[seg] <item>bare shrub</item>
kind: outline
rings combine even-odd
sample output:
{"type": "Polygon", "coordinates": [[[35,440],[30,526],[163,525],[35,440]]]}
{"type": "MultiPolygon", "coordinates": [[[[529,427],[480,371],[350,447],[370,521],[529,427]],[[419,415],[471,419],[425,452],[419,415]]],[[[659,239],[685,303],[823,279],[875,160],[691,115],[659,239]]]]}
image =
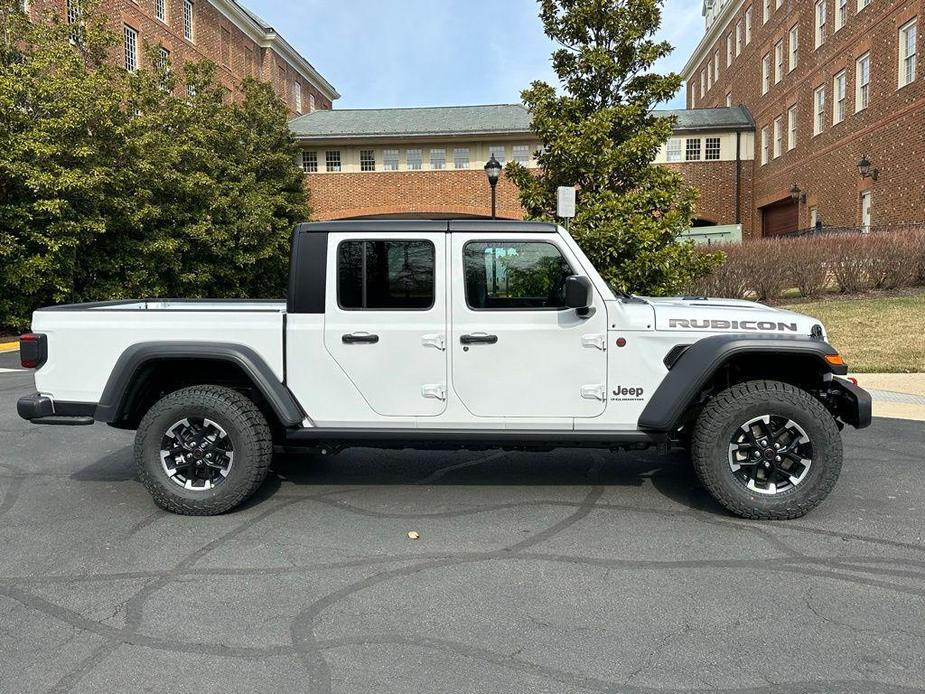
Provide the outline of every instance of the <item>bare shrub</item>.
{"type": "Polygon", "coordinates": [[[789,285],[796,288],[802,297],[816,297],[823,293],[829,278],[831,261],[830,249],[825,239],[817,237],[807,237],[790,240],[787,245],[786,264],[785,269],[789,285]]]}
{"type": "Polygon", "coordinates": [[[860,293],[870,288],[871,284],[869,271],[870,261],[868,255],[868,245],[864,236],[852,234],[839,234],[829,236],[825,239],[829,247],[829,256],[831,260],[831,270],[839,289],[843,293],[860,293]]]}
{"type": "Polygon", "coordinates": [[[869,261],[868,270],[870,283],[873,288],[890,290],[910,286],[914,283],[919,271],[919,259],[915,252],[914,234],[907,232],[883,232],[864,237],[866,255],[869,261]]]}
{"type": "Polygon", "coordinates": [[[691,288],[691,293],[705,296],[729,298],[745,298],[749,288],[749,282],[748,269],[745,262],[746,254],[743,245],[728,244],[719,247],[713,246],[709,247],[709,251],[721,250],[727,255],[726,262],[717,268],[708,276],[697,281],[691,288]]]}
{"type": "Polygon", "coordinates": [[[787,269],[792,250],[792,240],[786,239],[766,239],[766,240],[746,242],[743,247],[747,254],[745,264],[749,277],[748,282],[749,288],[756,294],[759,301],[773,301],[778,299],[782,296],[784,289],[788,288],[789,279],[787,269]]]}

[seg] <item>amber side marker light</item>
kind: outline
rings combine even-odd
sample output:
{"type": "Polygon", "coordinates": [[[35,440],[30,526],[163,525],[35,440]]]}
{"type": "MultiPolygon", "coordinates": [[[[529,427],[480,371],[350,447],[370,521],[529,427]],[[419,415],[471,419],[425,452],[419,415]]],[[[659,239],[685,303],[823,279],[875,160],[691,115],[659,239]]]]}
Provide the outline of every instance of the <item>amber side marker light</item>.
{"type": "Polygon", "coordinates": [[[834,366],[845,366],[846,362],[842,356],[838,354],[832,355],[825,355],[825,360],[829,363],[834,366]]]}

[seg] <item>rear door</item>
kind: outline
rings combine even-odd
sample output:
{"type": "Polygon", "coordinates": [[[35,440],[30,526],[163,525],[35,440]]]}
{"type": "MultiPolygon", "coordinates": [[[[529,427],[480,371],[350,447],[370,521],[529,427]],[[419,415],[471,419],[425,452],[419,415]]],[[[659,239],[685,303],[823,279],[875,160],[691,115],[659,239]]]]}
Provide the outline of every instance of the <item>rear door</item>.
{"type": "Polygon", "coordinates": [[[446,232],[423,231],[419,232],[381,233],[348,232],[330,233],[324,335],[325,347],[374,411],[382,416],[437,416],[445,410],[447,378],[446,338],[447,316],[445,254],[446,232]]]}
{"type": "Polygon", "coordinates": [[[602,299],[595,293],[592,316],[584,318],[564,305],[565,277],[583,273],[575,257],[556,234],[514,234],[502,236],[473,232],[452,233],[452,322],[451,337],[453,389],[469,412],[478,417],[598,417],[606,407],[606,310],[602,299]]]}

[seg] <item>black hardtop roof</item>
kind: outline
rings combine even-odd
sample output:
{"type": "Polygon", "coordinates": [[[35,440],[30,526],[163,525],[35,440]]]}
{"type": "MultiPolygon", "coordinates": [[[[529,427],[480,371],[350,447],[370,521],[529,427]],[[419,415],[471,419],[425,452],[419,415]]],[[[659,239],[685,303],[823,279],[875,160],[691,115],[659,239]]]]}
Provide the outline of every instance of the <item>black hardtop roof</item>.
{"type": "Polygon", "coordinates": [[[506,220],[475,220],[471,219],[449,220],[404,220],[370,219],[300,223],[296,228],[296,233],[308,233],[351,232],[355,231],[392,233],[401,232],[439,232],[520,233],[554,233],[558,230],[555,223],[506,220]]]}

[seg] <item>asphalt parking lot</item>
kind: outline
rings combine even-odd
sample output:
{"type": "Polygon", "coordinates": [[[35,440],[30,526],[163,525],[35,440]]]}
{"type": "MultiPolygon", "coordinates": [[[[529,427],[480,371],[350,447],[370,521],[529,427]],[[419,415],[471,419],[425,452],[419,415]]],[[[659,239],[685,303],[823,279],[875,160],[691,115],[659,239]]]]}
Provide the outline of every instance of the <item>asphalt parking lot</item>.
{"type": "MultiPolygon", "coordinates": [[[[828,501],[804,520],[770,524],[741,521],[724,513],[702,492],[683,457],[574,451],[547,453],[346,451],[334,457],[282,457],[257,497],[236,513],[214,518],[185,518],[158,511],[134,476],[130,434],[100,426],[71,428],[32,426],[16,418],[15,399],[33,389],[30,373],[0,371],[0,689],[4,692],[203,692],[278,691],[396,693],[756,691],[760,692],[907,692],[925,689],[925,424],[878,418],[870,430],[846,433],[846,464],[841,481],[828,501]]],[[[0,369],[15,367],[15,355],[0,355],[0,369]]]]}

